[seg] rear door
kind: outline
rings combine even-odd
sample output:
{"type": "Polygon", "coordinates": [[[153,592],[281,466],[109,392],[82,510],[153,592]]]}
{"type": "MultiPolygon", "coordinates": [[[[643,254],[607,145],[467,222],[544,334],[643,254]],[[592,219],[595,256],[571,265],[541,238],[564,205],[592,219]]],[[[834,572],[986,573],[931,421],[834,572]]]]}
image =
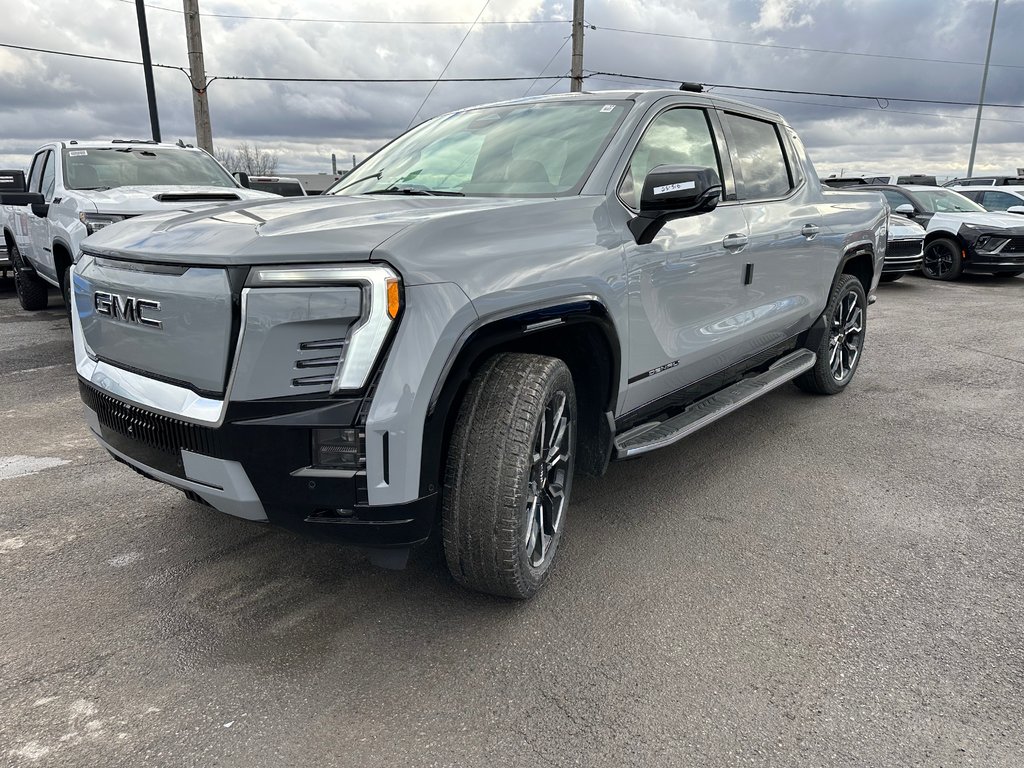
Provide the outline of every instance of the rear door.
{"type": "Polygon", "coordinates": [[[632,213],[636,213],[645,176],[654,167],[667,164],[715,168],[725,183],[726,197],[713,212],[667,222],[650,244],[640,245],[626,232],[625,251],[629,296],[629,384],[624,410],[630,411],[729,366],[738,356],[739,319],[745,307],[742,280],[743,249],[747,238],[747,226],[740,206],[729,198],[733,185],[727,155],[713,113],[701,106],[680,104],[659,110],[644,127],[622,171],[617,190],[618,202],[632,213]]]}
{"type": "Polygon", "coordinates": [[[747,351],[751,354],[784,341],[810,326],[813,315],[821,310],[822,285],[829,283],[823,271],[832,260],[820,196],[813,197],[782,126],[770,120],[733,112],[723,114],[736,177],[737,193],[750,233],[750,243],[746,253],[747,351]]]}
{"type": "MultiPolygon", "coordinates": [[[[57,281],[54,266],[54,260],[52,252],[52,237],[50,216],[40,217],[30,213],[29,222],[33,247],[33,255],[34,265],[39,273],[52,281],[57,281]]],[[[42,170],[40,175],[38,189],[33,188],[29,191],[38,191],[43,195],[45,203],[49,204],[53,202],[56,183],[56,172],[55,167],[57,156],[53,149],[48,149],[43,153],[42,170]]]]}

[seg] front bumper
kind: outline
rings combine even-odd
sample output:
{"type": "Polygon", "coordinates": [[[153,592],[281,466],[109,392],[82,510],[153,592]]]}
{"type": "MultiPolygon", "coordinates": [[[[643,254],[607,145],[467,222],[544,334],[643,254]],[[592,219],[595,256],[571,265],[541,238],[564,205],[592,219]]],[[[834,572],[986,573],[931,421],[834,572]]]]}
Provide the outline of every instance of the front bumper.
{"type": "Polygon", "coordinates": [[[1024,270],[1024,253],[980,253],[974,250],[969,250],[967,259],[963,263],[964,271],[969,272],[991,273],[1004,272],[1015,272],[1024,270]]]}
{"type": "Polygon", "coordinates": [[[88,424],[96,440],[116,458],[147,477],[171,485],[225,513],[251,520],[264,521],[309,535],[369,548],[406,547],[428,539],[436,514],[439,495],[435,493],[398,506],[369,506],[365,471],[318,469],[312,466],[311,429],[317,425],[353,426],[358,424],[362,400],[297,401],[293,398],[270,402],[230,404],[220,426],[202,426],[165,415],[110,395],[80,377],[80,391],[88,424]]]}
{"type": "Polygon", "coordinates": [[[894,274],[904,274],[919,270],[923,262],[923,238],[918,239],[893,240],[888,243],[882,273],[887,275],[894,274]]]}

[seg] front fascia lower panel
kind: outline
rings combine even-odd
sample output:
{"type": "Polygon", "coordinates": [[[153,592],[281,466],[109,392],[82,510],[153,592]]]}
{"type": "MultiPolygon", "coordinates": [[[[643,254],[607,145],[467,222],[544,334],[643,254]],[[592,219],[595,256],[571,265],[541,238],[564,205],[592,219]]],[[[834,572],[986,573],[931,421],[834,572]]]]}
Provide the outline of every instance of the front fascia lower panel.
{"type": "Polygon", "coordinates": [[[366,428],[366,460],[368,501],[371,506],[404,504],[420,496],[420,473],[424,426],[432,392],[463,330],[477,321],[477,314],[467,295],[453,282],[406,286],[403,316],[367,417],[366,428]],[[384,434],[388,435],[388,482],[384,472],[384,434]]]}

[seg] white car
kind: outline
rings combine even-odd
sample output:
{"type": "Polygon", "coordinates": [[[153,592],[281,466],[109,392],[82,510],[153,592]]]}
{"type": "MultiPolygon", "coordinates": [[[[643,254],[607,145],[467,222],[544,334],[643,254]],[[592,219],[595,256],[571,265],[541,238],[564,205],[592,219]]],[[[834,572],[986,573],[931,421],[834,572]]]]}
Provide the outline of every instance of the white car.
{"type": "Polygon", "coordinates": [[[0,224],[15,276],[15,286],[21,306],[27,310],[46,309],[50,285],[60,288],[68,306],[67,268],[79,258],[81,241],[100,229],[137,215],[278,197],[272,194],[243,188],[212,156],[200,149],[183,145],[134,140],[64,141],[44,145],[35,153],[25,188],[0,192],[0,224]]]}
{"type": "Polygon", "coordinates": [[[879,190],[887,200],[893,212],[906,216],[926,229],[922,273],[929,278],[939,280],[954,280],[964,273],[989,273],[999,277],[1013,277],[1024,273],[1024,218],[1015,213],[991,212],[952,189],[928,186],[867,185],[857,190],[879,190]]]}

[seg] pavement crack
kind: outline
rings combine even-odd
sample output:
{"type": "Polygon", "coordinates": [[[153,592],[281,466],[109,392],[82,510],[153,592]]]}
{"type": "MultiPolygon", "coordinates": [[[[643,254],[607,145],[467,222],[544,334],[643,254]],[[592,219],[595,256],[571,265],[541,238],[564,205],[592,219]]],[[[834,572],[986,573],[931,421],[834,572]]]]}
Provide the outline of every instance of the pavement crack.
{"type": "Polygon", "coordinates": [[[1003,360],[1015,363],[1020,365],[1024,365],[1024,361],[990,352],[972,347],[963,345],[954,345],[959,348],[1003,360]]]}

